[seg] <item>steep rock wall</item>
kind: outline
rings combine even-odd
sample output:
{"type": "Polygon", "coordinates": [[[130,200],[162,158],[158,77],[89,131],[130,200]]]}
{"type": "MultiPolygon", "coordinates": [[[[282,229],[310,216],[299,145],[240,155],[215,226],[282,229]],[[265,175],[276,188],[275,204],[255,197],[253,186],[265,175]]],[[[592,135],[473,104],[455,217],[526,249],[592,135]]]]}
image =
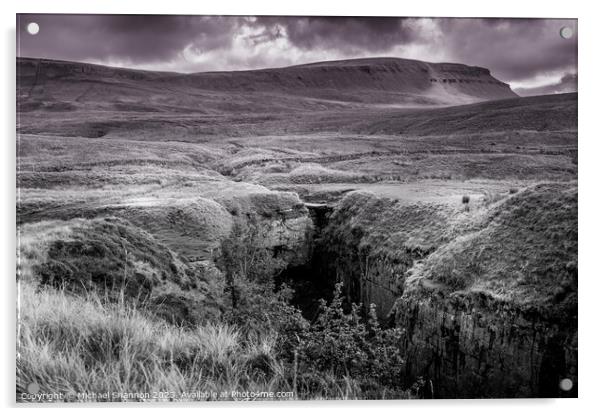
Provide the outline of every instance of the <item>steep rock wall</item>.
{"type": "Polygon", "coordinates": [[[510,307],[485,305],[478,299],[418,299],[408,296],[400,299],[396,304],[395,325],[405,329],[404,345],[406,361],[406,378],[413,379],[421,377],[429,382],[428,391],[434,398],[517,397],[577,397],[577,350],[576,311],[566,310],[564,314],[548,317],[539,311],[524,311],[510,307]],[[565,378],[571,379],[575,385],[571,391],[565,392],[559,388],[560,381],[565,378]]]}

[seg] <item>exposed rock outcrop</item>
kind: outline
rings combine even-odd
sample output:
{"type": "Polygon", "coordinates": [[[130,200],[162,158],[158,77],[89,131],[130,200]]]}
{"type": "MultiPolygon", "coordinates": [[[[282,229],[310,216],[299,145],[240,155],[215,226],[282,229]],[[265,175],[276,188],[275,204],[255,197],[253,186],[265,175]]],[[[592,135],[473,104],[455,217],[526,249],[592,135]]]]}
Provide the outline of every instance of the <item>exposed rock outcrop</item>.
{"type": "Polygon", "coordinates": [[[550,316],[545,311],[534,309],[523,310],[510,304],[496,304],[485,297],[456,295],[446,296],[434,294],[430,299],[403,296],[395,305],[395,324],[405,330],[403,347],[405,351],[406,367],[406,378],[413,379],[421,377],[429,381],[433,396],[441,398],[510,397],[577,397],[577,335],[576,308],[569,307],[550,316]],[[575,387],[566,393],[558,387],[563,378],[571,379],[575,387]]]}

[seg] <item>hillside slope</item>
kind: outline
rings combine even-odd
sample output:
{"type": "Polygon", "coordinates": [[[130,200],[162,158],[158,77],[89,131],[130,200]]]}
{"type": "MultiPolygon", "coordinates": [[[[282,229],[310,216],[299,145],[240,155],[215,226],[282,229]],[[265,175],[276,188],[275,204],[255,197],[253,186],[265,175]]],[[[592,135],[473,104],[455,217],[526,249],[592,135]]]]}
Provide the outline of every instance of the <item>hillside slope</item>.
{"type": "Polygon", "coordinates": [[[418,135],[481,134],[485,132],[534,131],[542,131],[577,130],[577,93],[560,94],[505,99],[451,107],[417,110],[399,110],[385,114],[378,118],[370,118],[358,121],[351,126],[355,131],[367,133],[407,134],[418,135]]]}
{"type": "Polygon", "coordinates": [[[281,108],[311,108],[318,104],[334,107],[381,104],[411,106],[463,104],[480,101],[516,97],[508,85],[494,78],[487,69],[459,64],[434,63],[392,58],[380,58],[325,62],[281,68],[258,70],[183,74],[122,69],[82,63],[26,58],[18,58],[17,63],[17,84],[21,112],[45,108],[55,111],[63,111],[86,108],[111,109],[126,111],[197,111],[203,113],[214,113],[238,111],[253,112],[275,111],[281,108]],[[258,96],[269,96],[269,104],[256,101],[258,96]]]}
{"type": "Polygon", "coordinates": [[[396,96],[400,104],[410,100],[417,104],[425,104],[430,101],[444,103],[470,102],[515,97],[508,85],[492,77],[488,69],[459,64],[433,63],[393,58],[375,58],[320,62],[283,68],[249,71],[204,73],[181,77],[190,85],[204,89],[221,90],[274,91],[336,99],[344,101],[382,102],[380,98],[369,93],[390,94],[391,103],[396,96]],[[367,97],[359,96],[361,92],[368,93],[367,97]]]}

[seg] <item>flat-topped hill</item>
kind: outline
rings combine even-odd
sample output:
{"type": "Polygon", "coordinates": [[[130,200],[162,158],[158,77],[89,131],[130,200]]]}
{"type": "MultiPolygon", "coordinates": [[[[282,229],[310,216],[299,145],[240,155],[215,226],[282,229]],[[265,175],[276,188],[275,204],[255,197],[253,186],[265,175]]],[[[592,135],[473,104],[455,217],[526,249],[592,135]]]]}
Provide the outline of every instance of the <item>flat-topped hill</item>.
{"type": "MultiPolygon", "coordinates": [[[[18,93],[25,111],[47,106],[56,111],[80,108],[120,106],[125,110],[148,109],[154,108],[159,111],[163,107],[177,107],[183,109],[196,109],[203,112],[210,110],[241,110],[217,105],[225,99],[238,99],[244,101],[257,96],[275,96],[277,101],[293,108],[308,107],[317,103],[330,106],[383,104],[405,106],[450,105],[517,97],[508,85],[494,78],[488,69],[453,63],[434,63],[394,58],[376,58],[321,62],[288,67],[245,71],[207,72],[188,74],[146,71],[109,67],[84,63],[28,58],[18,58],[17,63],[17,77],[18,93]]],[[[261,111],[264,105],[248,106],[244,109],[249,112],[261,111]]]]}

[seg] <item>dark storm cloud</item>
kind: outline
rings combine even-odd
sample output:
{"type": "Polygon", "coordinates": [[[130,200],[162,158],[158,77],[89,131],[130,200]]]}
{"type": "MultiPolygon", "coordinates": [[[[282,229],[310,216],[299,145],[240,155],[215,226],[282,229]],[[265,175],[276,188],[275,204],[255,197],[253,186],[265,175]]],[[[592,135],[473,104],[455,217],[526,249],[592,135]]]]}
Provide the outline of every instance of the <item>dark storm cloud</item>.
{"type": "Polygon", "coordinates": [[[268,29],[275,27],[284,28],[290,42],[297,47],[304,49],[322,48],[355,51],[384,51],[396,45],[416,41],[418,34],[407,23],[413,19],[389,17],[301,17],[297,18],[277,17],[261,17],[257,19],[256,24],[263,25],[268,29]]]}
{"type": "Polygon", "coordinates": [[[190,16],[94,15],[48,15],[20,15],[21,25],[19,29],[19,48],[22,56],[54,58],[69,60],[97,60],[120,59],[134,63],[146,63],[172,59],[189,45],[200,50],[212,50],[218,48],[227,48],[231,41],[231,32],[239,24],[236,18],[190,16]],[[40,35],[32,36],[26,33],[26,26],[32,20],[40,25],[40,35]]]}
{"type": "Polygon", "coordinates": [[[576,20],[538,19],[440,19],[439,24],[444,37],[443,42],[445,49],[450,51],[452,57],[460,62],[490,68],[495,75],[503,79],[516,81],[531,78],[536,74],[571,69],[576,71],[577,59],[577,33],[576,20]],[[563,39],[560,35],[560,29],[564,26],[571,26],[576,34],[570,39],[563,39]]]}
{"type": "Polygon", "coordinates": [[[19,38],[19,55],[94,62],[154,69],[165,69],[188,72],[211,70],[236,70],[289,65],[321,60],[376,56],[393,56],[434,61],[457,62],[489,68],[496,77],[524,88],[538,87],[543,83],[556,83],[564,73],[576,73],[577,28],[575,20],[533,19],[432,19],[376,17],[268,17],[92,15],[20,15],[19,38]],[[29,21],[39,22],[41,30],[37,36],[28,35],[24,30],[29,21]],[[559,36],[561,26],[572,26],[576,35],[568,41],[559,36]]]}

